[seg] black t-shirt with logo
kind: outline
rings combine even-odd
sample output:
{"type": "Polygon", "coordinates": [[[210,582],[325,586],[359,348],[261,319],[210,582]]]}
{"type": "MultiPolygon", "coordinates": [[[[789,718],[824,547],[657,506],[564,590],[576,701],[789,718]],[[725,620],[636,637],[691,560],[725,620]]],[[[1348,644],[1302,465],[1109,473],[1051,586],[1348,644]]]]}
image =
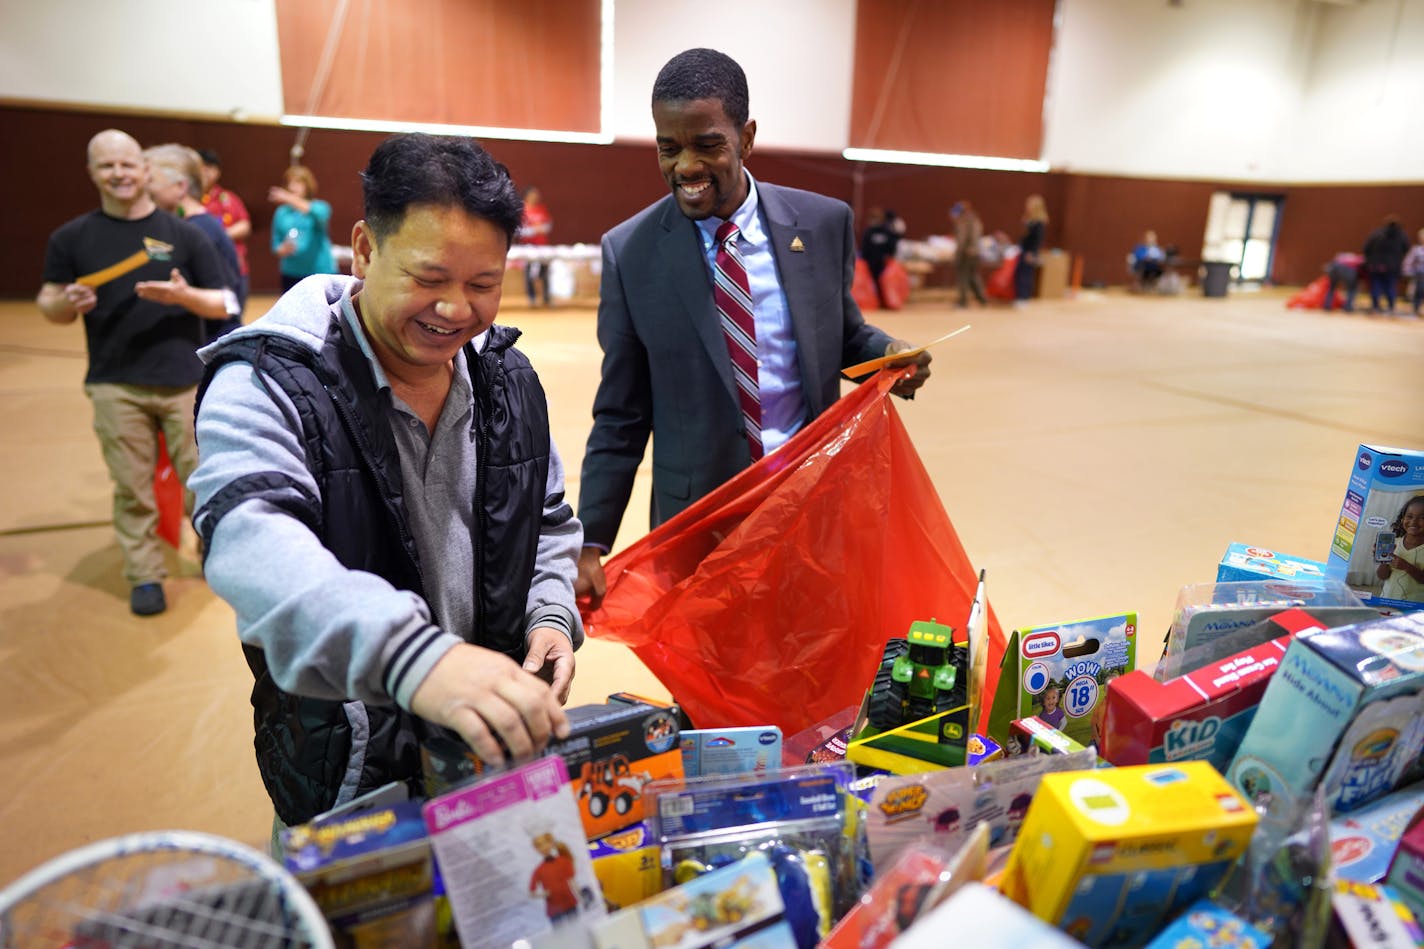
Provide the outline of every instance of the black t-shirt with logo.
{"type": "Polygon", "coordinates": [[[192,287],[222,288],[228,285],[220,259],[208,238],[194,226],[160,210],[138,220],[117,219],[97,210],[67,222],[52,234],[47,247],[43,282],[66,285],[113,268],[110,279],[95,288],[98,304],[84,318],[89,357],[86,383],[119,383],[154,386],[191,386],[200,380],[203,368],[195,352],[204,342],[203,320],[183,308],[138,298],[134,286],[141,281],[170,279],[171,270],[176,267],[192,287]]]}

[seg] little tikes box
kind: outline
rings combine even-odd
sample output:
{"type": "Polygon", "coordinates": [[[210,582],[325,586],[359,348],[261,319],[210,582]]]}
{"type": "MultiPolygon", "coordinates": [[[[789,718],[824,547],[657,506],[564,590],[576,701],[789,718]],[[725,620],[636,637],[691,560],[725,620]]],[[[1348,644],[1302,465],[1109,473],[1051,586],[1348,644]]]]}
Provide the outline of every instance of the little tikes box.
{"type": "Polygon", "coordinates": [[[1107,691],[1099,745],[1101,757],[1117,766],[1135,765],[1197,759],[1208,761],[1221,772],[1227,768],[1292,637],[1305,629],[1320,629],[1320,623],[1305,610],[1293,609],[1276,614],[1267,622],[1282,635],[1166,682],[1159,682],[1139,669],[1112,680],[1107,691]]]}
{"type": "Polygon", "coordinates": [[[1228,779],[1249,798],[1269,801],[1272,811],[1283,814],[1323,783],[1331,813],[1353,810],[1383,795],[1413,776],[1424,738],[1424,615],[1416,612],[1338,628],[1303,633],[1291,641],[1227,772],[1228,779]]]}
{"type": "Polygon", "coordinates": [[[1193,761],[1172,765],[1154,765],[1045,775],[1029,808],[1000,885],[1006,895],[1089,946],[1135,946],[1145,944],[1175,913],[1207,896],[1246,849],[1257,823],[1257,814],[1207,762],[1193,761]]]}
{"type": "MultiPolygon", "coordinates": [[[[1424,594],[1417,599],[1402,599],[1385,595],[1378,569],[1393,553],[1397,539],[1394,525],[1405,505],[1414,498],[1424,496],[1424,451],[1362,445],[1358,449],[1333,537],[1326,566],[1328,575],[1342,579],[1358,593],[1367,605],[1405,611],[1424,609],[1424,594]]],[[[1421,586],[1411,585],[1414,591],[1421,591],[1421,586]]]]}
{"type": "Polygon", "coordinates": [[[1108,681],[1135,668],[1137,615],[1133,612],[1079,621],[1014,630],[1009,637],[1002,662],[999,683],[992,700],[987,735],[1003,746],[1010,740],[1011,722],[1034,715],[1082,745],[1092,743],[1092,722],[1108,681]]]}

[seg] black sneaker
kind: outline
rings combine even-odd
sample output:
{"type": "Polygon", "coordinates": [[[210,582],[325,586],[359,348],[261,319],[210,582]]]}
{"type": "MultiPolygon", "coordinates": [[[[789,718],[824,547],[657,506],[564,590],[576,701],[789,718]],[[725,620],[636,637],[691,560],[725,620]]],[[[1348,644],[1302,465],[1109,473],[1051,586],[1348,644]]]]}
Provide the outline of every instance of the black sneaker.
{"type": "Polygon", "coordinates": [[[145,616],[160,614],[166,610],[166,601],[162,585],[156,582],[151,582],[138,585],[132,588],[130,600],[131,611],[136,615],[145,616]]]}

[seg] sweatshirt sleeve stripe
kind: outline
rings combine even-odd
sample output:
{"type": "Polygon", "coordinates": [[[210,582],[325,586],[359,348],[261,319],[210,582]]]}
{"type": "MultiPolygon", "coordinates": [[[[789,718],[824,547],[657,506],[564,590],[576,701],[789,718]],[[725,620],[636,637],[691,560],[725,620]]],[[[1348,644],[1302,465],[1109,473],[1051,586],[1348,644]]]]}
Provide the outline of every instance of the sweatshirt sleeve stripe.
{"type": "Polygon", "coordinates": [[[435,662],[459,640],[432,624],[426,623],[417,627],[409,634],[391,651],[383,676],[383,682],[387,691],[400,707],[408,708],[411,697],[435,662]]]}

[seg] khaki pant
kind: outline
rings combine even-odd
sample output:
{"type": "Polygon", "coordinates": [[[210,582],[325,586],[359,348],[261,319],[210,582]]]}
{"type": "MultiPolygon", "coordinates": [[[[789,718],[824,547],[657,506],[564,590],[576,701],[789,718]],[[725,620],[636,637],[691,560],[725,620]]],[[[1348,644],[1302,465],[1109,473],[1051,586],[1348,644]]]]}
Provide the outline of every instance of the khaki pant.
{"type": "Polygon", "coordinates": [[[162,431],[173,466],[184,487],[184,513],[191,516],[193,499],[185,484],[197,464],[197,450],[193,427],[196,387],[156,387],[119,384],[91,384],[84,386],[94,410],[94,428],[114,486],[113,521],[125,563],[125,577],[131,586],[158,581],[166,576],[163,550],[157,533],[158,515],[153,482],[158,449],[157,434],[162,431]]]}

